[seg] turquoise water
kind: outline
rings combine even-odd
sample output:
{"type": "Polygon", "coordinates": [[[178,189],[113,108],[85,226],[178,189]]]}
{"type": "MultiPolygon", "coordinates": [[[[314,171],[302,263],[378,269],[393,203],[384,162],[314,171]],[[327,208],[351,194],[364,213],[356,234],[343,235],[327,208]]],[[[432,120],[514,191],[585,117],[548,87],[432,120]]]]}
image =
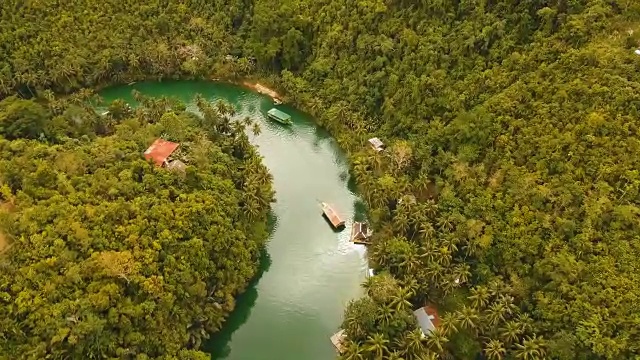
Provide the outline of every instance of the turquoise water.
{"type": "Polygon", "coordinates": [[[271,99],[232,85],[207,82],[180,81],[176,82],[150,82],[104,89],[100,94],[106,101],[122,98],[133,103],[131,91],[135,89],[146,95],[177,97],[195,109],[191,101],[196,93],[212,101],[222,99],[234,105],[239,117],[249,116],[260,123],[262,132],[259,136],[249,135],[274,177],[277,202],[273,204],[274,226],[258,277],[237,302],[237,306],[220,333],[213,334],[206,350],[212,352],[212,359],[255,360],[325,360],[335,358],[337,354],[328,338],[339,329],[345,304],[362,294],[359,285],[364,279],[366,270],[364,247],[349,242],[349,231],[352,220],[363,216],[363,207],[349,182],[348,165],[344,154],[327,132],[316,126],[310,116],[285,105],[276,107],[291,115],[294,125],[287,127],[268,120],[265,113],[273,106],[271,99]],[[346,229],[341,232],[333,231],[321,214],[318,200],[329,202],[347,220],[346,229]]]}

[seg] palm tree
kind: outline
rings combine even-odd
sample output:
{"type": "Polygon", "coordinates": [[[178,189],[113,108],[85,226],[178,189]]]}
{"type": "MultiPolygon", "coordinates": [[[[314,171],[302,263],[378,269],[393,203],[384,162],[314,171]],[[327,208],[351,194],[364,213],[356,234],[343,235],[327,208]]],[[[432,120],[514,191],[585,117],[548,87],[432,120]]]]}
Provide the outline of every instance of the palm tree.
{"type": "Polygon", "coordinates": [[[472,306],[477,309],[481,309],[485,307],[488,303],[490,296],[489,290],[485,286],[479,285],[470,290],[471,294],[468,299],[472,301],[472,306]]]}
{"type": "Polygon", "coordinates": [[[495,326],[502,322],[506,320],[507,313],[508,311],[503,303],[494,303],[488,308],[486,313],[486,317],[488,321],[488,325],[495,326]]]}
{"type": "Polygon", "coordinates": [[[440,319],[440,325],[439,327],[444,334],[448,335],[452,334],[457,331],[458,318],[456,313],[452,312],[446,312],[440,319]]]}
{"type": "Polygon", "coordinates": [[[393,222],[395,228],[400,234],[405,235],[409,227],[408,219],[406,215],[402,213],[397,213],[394,217],[393,222]]]}
{"type": "Polygon", "coordinates": [[[373,353],[376,359],[383,359],[383,357],[388,351],[387,345],[390,341],[381,334],[377,333],[372,336],[369,336],[366,341],[366,345],[365,349],[369,352],[373,353]]]}
{"type": "Polygon", "coordinates": [[[420,232],[423,238],[423,240],[429,240],[434,238],[436,233],[436,232],[431,223],[429,222],[422,222],[420,226],[420,232]]]}
{"type": "Polygon", "coordinates": [[[416,360],[435,360],[439,359],[438,353],[427,350],[425,352],[418,354],[413,358],[416,360]]]}
{"type": "Polygon", "coordinates": [[[458,284],[462,284],[466,283],[471,275],[470,268],[469,264],[463,263],[464,264],[459,264],[453,267],[453,276],[456,280],[457,285],[458,284]]]}
{"type": "Polygon", "coordinates": [[[440,353],[444,352],[444,347],[449,340],[441,330],[436,329],[430,333],[426,340],[428,345],[433,349],[440,353]]]}
{"type": "Polygon", "coordinates": [[[345,350],[343,354],[340,357],[341,360],[365,360],[364,354],[364,350],[357,342],[346,339],[343,343],[345,350]]]}
{"type": "Polygon", "coordinates": [[[526,313],[521,313],[523,314],[518,315],[517,322],[519,325],[523,333],[529,331],[531,331],[533,327],[533,320],[530,316],[530,315],[526,313]]]}
{"type": "Polygon", "coordinates": [[[390,306],[386,305],[382,305],[379,309],[379,313],[377,317],[383,327],[384,328],[388,327],[394,317],[394,312],[392,308],[390,306]]]}
{"type": "Polygon", "coordinates": [[[519,337],[523,332],[520,324],[516,321],[508,321],[504,327],[500,329],[499,333],[501,338],[505,343],[510,344],[516,342],[519,338],[519,337]]]}
{"type": "Polygon", "coordinates": [[[488,360],[502,360],[505,354],[506,354],[506,350],[503,343],[498,340],[493,339],[484,344],[484,352],[488,360]]]}
{"type": "Polygon", "coordinates": [[[532,337],[528,337],[520,344],[515,345],[516,348],[514,354],[517,359],[530,360],[535,360],[539,359],[544,358],[546,352],[544,348],[545,344],[544,340],[540,337],[533,335],[532,337]]]}
{"type": "Polygon", "coordinates": [[[425,351],[424,340],[424,335],[420,329],[414,329],[406,335],[405,345],[407,354],[406,354],[408,358],[413,358],[417,355],[422,353],[425,351]]]}
{"type": "Polygon", "coordinates": [[[404,287],[400,287],[397,294],[393,294],[390,305],[392,307],[397,311],[402,311],[406,309],[411,309],[412,305],[409,300],[414,294],[412,290],[408,288],[404,287]]]}
{"type": "Polygon", "coordinates": [[[478,326],[479,316],[478,312],[475,308],[464,305],[457,313],[457,318],[460,324],[463,329],[474,329],[478,326]]]}

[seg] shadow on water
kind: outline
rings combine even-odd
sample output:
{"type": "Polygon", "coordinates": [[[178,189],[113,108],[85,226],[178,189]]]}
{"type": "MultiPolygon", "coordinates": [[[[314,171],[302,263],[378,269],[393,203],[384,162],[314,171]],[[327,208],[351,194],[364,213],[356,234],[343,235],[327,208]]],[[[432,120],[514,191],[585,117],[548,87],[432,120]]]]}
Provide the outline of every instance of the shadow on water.
{"type": "MultiPolygon", "coordinates": [[[[246,291],[237,297],[235,309],[229,316],[220,331],[212,335],[210,339],[204,343],[203,350],[212,354],[216,358],[223,358],[229,355],[231,351],[230,342],[235,331],[239,329],[249,318],[252,309],[257,300],[258,296],[257,285],[262,277],[269,269],[272,263],[271,258],[266,248],[261,251],[258,270],[255,276],[248,285],[246,291]]],[[[267,221],[269,236],[272,236],[277,226],[278,220],[274,212],[270,210],[267,221]]]]}
{"type": "MultiPolygon", "coordinates": [[[[365,201],[358,197],[354,202],[354,220],[359,222],[367,220],[365,215],[368,211],[365,201]]],[[[355,179],[353,175],[348,174],[349,178],[347,182],[347,186],[349,190],[353,193],[357,193],[357,185],[355,179]]]]}
{"type": "Polygon", "coordinates": [[[334,227],[328,217],[324,214],[322,214],[322,217],[330,228],[332,229],[333,233],[340,233],[346,229],[345,225],[343,225],[339,227],[334,227]]]}
{"type": "Polygon", "coordinates": [[[260,259],[260,264],[258,272],[254,278],[250,283],[246,291],[237,298],[236,302],[236,306],[234,310],[227,319],[221,331],[213,335],[204,345],[204,350],[212,354],[217,358],[223,358],[229,355],[231,351],[230,343],[233,333],[241,327],[249,318],[252,309],[258,297],[258,292],[256,287],[263,274],[268,271],[271,264],[271,259],[266,249],[262,253],[260,259]]]}

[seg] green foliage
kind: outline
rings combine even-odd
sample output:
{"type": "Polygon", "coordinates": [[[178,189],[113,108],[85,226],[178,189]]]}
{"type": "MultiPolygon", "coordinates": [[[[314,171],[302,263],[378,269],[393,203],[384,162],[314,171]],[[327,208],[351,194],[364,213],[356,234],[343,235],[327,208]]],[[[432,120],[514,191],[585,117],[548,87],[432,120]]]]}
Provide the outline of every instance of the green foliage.
{"type": "MultiPolygon", "coordinates": [[[[272,199],[271,178],[244,133],[244,125],[230,120],[228,106],[199,103],[202,118],[172,107],[170,100],[144,99],[131,117],[123,117],[120,122],[103,120],[91,110],[65,108],[61,118],[72,121],[76,116],[108,124],[104,129],[109,135],[92,134],[93,139],[58,138],[54,144],[25,139],[0,139],[0,184],[4,188],[2,202],[11,202],[12,210],[0,213],[2,231],[13,240],[11,249],[0,265],[0,347],[10,359],[44,358],[48,356],[59,358],[204,359],[209,357],[197,350],[208,333],[217,331],[234,306],[234,297],[243,291],[255,273],[266,236],[267,213],[272,199]],[[172,157],[187,164],[185,172],[159,168],[144,159],[143,152],[153,140],[161,136],[180,143],[180,148],[172,157]],[[201,128],[204,123],[229,126],[226,132],[201,128]],[[152,124],[143,119],[143,114],[162,113],[152,124]]],[[[32,101],[9,98],[7,108],[36,109],[50,121],[43,107],[32,101]]]]}
{"type": "MultiPolygon", "coordinates": [[[[636,120],[640,111],[640,58],[632,51],[640,46],[637,1],[603,1],[462,1],[452,2],[368,1],[355,3],[299,1],[295,3],[258,0],[255,8],[271,8],[281,21],[254,21],[247,32],[247,49],[254,49],[266,40],[265,34],[283,39],[287,28],[310,29],[311,52],[301,68],[282,71],[280,83],[292,100],[314,113],[352,155],[354,176],[367,203],[376,232],[369,254],[372,265],[397,279],[400,287],[416,289],[411,301],[416,308],[428,302],[446,304],[449,297],[495,283],[504,284],[490,294],[464,300],[451,310],[454,326],[424,342],[431,350],[461,358],[471,358],[480,347],[491,358],[632,358],[640,353],[638,291],[638,241],[640,201],[637,152],[639,135],[636,120]],[[504,340],[493,334],[493,328],[505,327],[520,314],[529,315],[531,326],[504,340]],[[370,150],[365,141],[374,135],[383,139],[389,148],[380,154],[370,150]],[[502,295],[509,300],[493,308],[484,309],[485,301],[494,302],[502,295]]],[[[352,339],[363,352],[370,346],[367,340],[387,331],[379,321],[374,327],[352,339]]],[[[265,69],[287,69],[284,46],[280,54],[258,63],[265,69]]],[[[390,354],[406,348],[385,344],[390,354]]],[[[367,325],[376,311],[363,312],[367,325]]]]}
{"type": "Polygon", "coordinates": [[[0,135],[8,139],[25,138],[35,139],[44,135],[44,130],[47,119],[47,112],[45,108],[35,102],[21,99],[14,96],[5,99],[0,102],[0,135]]]}
{"type": "MultiPolygon", "coordinates": [[[[240,0],[190,1],[130,1],[110,0],[97,3],[90,0],[76,1],[71,5],[49,0],[26,3],[20,0],[7,0],[0,3],[0,43],[4,45],[0,55],[0,95],[17,91],[28,97],[50,88],[57,92],[66,92],[88,86],[128,82],[143,79],[190,78],[234,76],[251,70],[244,58],[227,61],[223,60],[238,46],[231,33],[233,28],[242,23],[245,2],[240,0]]],[[[294,36],[290,39],[294,44],[300,40],[294,36]]]]}
{"type": "MultiPolygon", "coordinates": [[[[239,128],[200,101],[204,119],[167,113],[162,101],[147,101],[150,111],[133,113],[122,104],[113,104],[107,117],[88,116],[79,101],[90,94],[54,101],[51,90],[66,91],[89,85],[151,78],[247,75],[256,68],[266,74],[280,74],[276,81],[291,100],[315,114],[350,154],[359,190],[368,204],[375,235],[369,252],[371,264],[386,274],[367,285],[368,295],[348,307],[344,325],[350,337],[346,358],[433,358],[437,355],[471,359],[480,347],[487,358],[623,359],[640,354],[638,246],[640,195],[638,152],[640,101],[640,58],[632,52],[639,44],[640,2],[595,0],[549,1],[464,0],[450,1],[367,0],[358,2],[297,0],[125,2],[78,1],[64,6],[54,1],[24,2],[12,0],[0,4],[0,94],[44,97],[40,105],[15,98],[6,99],[1,108],[0,128],[4,137],[45,138],[67,152],[85,154],[82,161],[67,161],[68,167],[89,168],[95,161],[110,169],[152,139],[123,141],[117,153],[90,147],[110,139],[134,138],[141,129],[171,129],[169,136],[192,138],[190,166],[186,171],[185,186],[196,188],[208,172],[232,181],[244,218],[260,219],[269,192],[262,187],[266,173],[256,172],[245,181],[223,164],[210,162],[208,148],[234,136],[239,128]],[[415,307],[435,302],[442,311],[442,328],[424,339],[418,339],[405,300],[415,307]],[[369,150],[365,141],[375,134],[389,145],[381,154],[369,150]],[[180,122],[188,120],[208,130],[203,135],[180,131],[180,122]],[[43,126],[41,106],[52,116],[43,126]]],[[[63,193],[64,205],[75,198],[76,184],[51,167],[51,154],[35,141],[17,140],[3,144],[16,158],[4,156],[2,201],[36,207],[63,193]]],[[[245,140],[237,139],[212,155],[251,163],[255,157],[245,140]]],[[[33,224],[45,225],[74,211],[75,201],[68,209],[39,220],[47,211],[35,212],[33,224]]],[[[117,257],[138,259],[134,249],[100,247],[95,251],[117,257]]],[[[111,201],[125,190],[115,187],[91,190],[111,201]]],[[[142,163],[132,173],[151,182],[142,163]]],[[[6,329],[22,319],[1,318],[6,329]]],[[[109,181],[103,171],[84,176],[109,181]]],[[[72,262],[82,264],[92,257],[86,254],[72,262]]],[[[42,230],[26,226],[29,235],[42,230]]],[[[94,187],[84,184],[79,194],[94,187]]]]}

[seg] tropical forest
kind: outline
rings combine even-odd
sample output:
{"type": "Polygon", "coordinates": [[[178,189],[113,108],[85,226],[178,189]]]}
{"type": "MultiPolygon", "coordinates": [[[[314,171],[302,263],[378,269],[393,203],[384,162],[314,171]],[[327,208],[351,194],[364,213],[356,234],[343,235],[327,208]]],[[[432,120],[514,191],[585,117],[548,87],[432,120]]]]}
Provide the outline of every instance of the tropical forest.
{"type": "Polygon", "coordinates": [[[234,82],[255,78],[279,91],[286,102],[312,115],[347,154],[351,176],[364,203],[373,234],[365,255],[375,274],[362,280],[362,295],[343,305],[344,349],[335,355],[343,360],[508,359],[640,359],[640,145],[640,0],[357,0],[194,0],[104,1],[5,0],[0,5],[0,359],[124,359],[199,360],[212,358],[204,343],[216,335],[257,273],[261,255],[268,246],[270,210],[277,197],[269,170],[248,137],[261,131],[251,119],[238,117],[233,105],[196,96],[194,109],[177,100],[134,93],[135,107],[120,99],[105,104],[97,93],[108,86],[145,81],[203,80],[234,82]],[[181,144],[173,155],[184,167],[158,167],[143,154],[156,138],[181,144]],[[437,327],[426,335],[412,312],[426,306],[438,309],[437,327]],[[366,142],[374,136],[385,142],[385,151],[373,151],[366,142]]]}

